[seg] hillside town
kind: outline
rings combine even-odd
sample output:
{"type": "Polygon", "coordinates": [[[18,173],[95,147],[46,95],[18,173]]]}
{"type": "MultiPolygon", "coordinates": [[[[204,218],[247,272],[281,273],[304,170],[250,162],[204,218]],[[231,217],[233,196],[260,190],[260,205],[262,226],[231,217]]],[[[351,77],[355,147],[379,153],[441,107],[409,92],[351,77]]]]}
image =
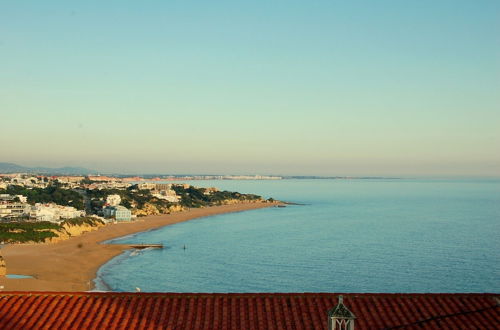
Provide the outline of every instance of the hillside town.
{"type": "Polygon", "coordinates": [[[165,183],[155,179],[146,180],[140,177],[127,177],[123,178],[107,176],[50,176],[16,173],[12,174],[0,174],[0,221],[46,221],[56,223],[60,223],[68,219],[87,217],[92,217],[100,219],[105,222],[130,221],[141,216],[163,214],[181,211],[186,208],[225,204],[235,200],[252,200],[261,199],[260,196],[226,192],[221,192],[216,188],[198,188],[182,183],[165,183]]]}

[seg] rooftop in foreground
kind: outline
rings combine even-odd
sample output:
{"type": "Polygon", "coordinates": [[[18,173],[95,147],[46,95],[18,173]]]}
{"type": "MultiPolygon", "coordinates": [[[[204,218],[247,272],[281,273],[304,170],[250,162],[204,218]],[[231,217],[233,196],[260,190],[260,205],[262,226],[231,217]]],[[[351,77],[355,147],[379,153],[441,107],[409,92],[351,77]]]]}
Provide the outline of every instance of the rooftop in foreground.
{"type": "MultiPolygon", "coordinates": [[[[60,329],[115,328],[128,329],[328,329],[328,311],[338,304],[339,293],[233,293],[229,294],[213,293],[108,293],[1,292],[0,297],[0,329],[37,329],[41,328],[60,329]]],[[[355,329],[500,329],[500,294],[363,294],[349,293],[343,294],[343,303],[356,316],[355,329]]]]}

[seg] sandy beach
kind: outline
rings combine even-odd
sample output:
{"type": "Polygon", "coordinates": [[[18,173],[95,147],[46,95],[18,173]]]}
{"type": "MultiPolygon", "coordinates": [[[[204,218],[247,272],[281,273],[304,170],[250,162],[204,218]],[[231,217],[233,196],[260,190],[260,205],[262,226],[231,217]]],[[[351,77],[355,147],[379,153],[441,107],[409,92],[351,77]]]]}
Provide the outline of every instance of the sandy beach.
{"type": "Polygon", "coordinates": [[[268,207],[275,205],[268,203],[243,203],[239,204],[218,206],[189,210],[177,213],[164,215],[143,217],[134,222],[126,223],[111,224],[94,231],[56,243],[49,244],[7,245],[0,250],[6,262],[7,274],[17,274],[34,276],[33,278],[19,279],[0,277],[0,283],[5,291],[87,291],[93,289],[93,280],[99,267],[111,259],[130,247],[126,245],[100,244],[104,241],[197,218],[210,216],[219,214],[244,211],[268,207]]]}

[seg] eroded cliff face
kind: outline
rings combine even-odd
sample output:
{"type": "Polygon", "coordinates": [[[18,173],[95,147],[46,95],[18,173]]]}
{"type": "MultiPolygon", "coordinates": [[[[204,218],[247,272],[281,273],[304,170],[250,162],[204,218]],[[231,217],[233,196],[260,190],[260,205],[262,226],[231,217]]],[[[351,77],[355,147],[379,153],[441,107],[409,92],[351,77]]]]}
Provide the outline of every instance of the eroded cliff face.
{"type": "Polygon", "coordinates": [[[164,207],[156,206],[152,204],[148,203],[145,203],[143,207],[140,209],[133,209],[132,212],[134,215],[141,216],[158,215],[162,214],[166,214],[184,211],[186,209],[182,206],[178,204],[171,205],[168,207],[164,207]]]}
{"type": "MultiPolygon", "coordinates": [[[[153,203],[146,203],[140,208],[134,208],[131,210],[133,215],[135,215],[139,217],[153,215],[168,214],[178,212],[183,212],[187,208],[179,204],[173,204],[168,207],[164,207],[152,204],[153,203]]],[[[214,205],[228,205],[244,203],[262,203],[266,201],[262,199],[250,199],[246,200],[238,199],[227,199],[222,201],[221,201],[214,205]]],[[[201,207],[208,207],[213,205],[207,205],[201,207]]]]}
{"type": "Polygon", "coordinates": [[[76,225],[64,224],[60,230],[50,230],[57,235],[57,237],[53,237],[45,240],[45,243],[57,243],[57,242],[69,239],[71,237],[79,236],[86,232],[93,231],[100,228],[105,225],[97,222],[92,225],[86,224],[76,225]]]}
{"type": "Polygon", "coordinates": [[[133,208],[132,213],[138,216],[156,215],[161,214],[160,210],[155,206],[154,205],[149,203],[145,203],[143,207],[140,209],[134,209],[133,208]]]}
{"type": "Polygon", "coordinates": [[[178,204],[174,205],[171,205],[168,209],[169,213],[181,212],[186,209],[182,206],[178,204]]]}
{"type": "Polygon", "coordinates": [[[93,231],[98,229],[104,226],[104,224],[96,222],[92,225],[87,224],[77,225],[73,225],[65,224],[63,225],[63,229],[71,236],[78,236],[86,232],[93,231]]]}
{"type": "Polygon", "coordinates": [[[5,276],[7,273],[6,268],[6,264],[4,259],[0,254],[0,276],[5,276]]]}

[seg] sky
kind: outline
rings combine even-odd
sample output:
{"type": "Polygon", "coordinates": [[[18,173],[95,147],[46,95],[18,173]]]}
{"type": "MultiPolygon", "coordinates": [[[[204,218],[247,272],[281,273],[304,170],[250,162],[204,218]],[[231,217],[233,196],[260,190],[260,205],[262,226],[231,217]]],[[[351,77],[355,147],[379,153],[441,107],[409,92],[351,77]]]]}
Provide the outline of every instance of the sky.
{"type": "Polygon", "coordinates": [[[140,173],[280,174],[291,175],[386,175],[500,176],[500,1],[447,0],[369,1],[166,1],[12,1],[0,0],[0,161],[29,166],[81,166],[105,172],[140,173]]]}

